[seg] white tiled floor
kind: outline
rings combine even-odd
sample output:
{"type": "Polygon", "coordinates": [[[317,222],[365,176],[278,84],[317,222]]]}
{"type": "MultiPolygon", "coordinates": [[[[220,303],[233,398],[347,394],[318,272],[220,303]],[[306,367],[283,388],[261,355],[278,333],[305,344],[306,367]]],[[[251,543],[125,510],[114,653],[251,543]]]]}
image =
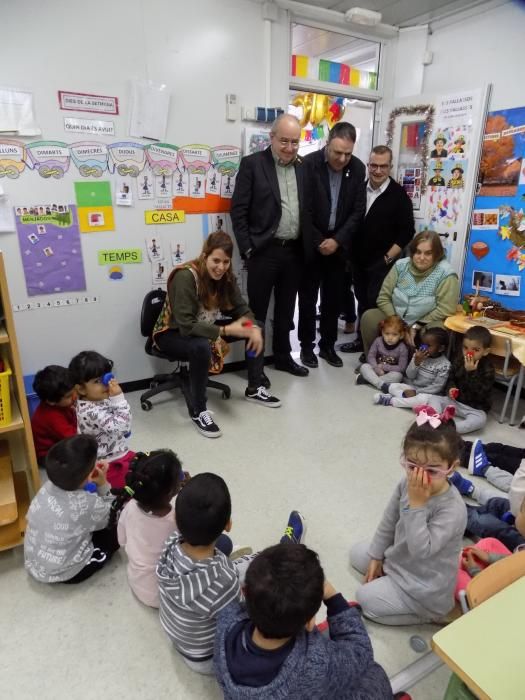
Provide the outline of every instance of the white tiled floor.
{"type": "MultiPolygon", "coordinates": [[[[151,412],[141,412],[138,393],[128,395],[135,416],[131,443],[132,449],[174,448],[191,474],[212,470],[225,477],[233,496],[234,541],[261,548],[278,540],[291,508],[299,508],[308,520],[307,544],[319,552],[328,578],[350,599],[360,579],[347,563],[350,544],[371,536],[401,471],[399,464],[400,443],[412,417],[409,411],[373,406],[371,387],[353,385],[356,355],[345,355],[345,368],[335,369],[323,362],[304,380],[268,369],[274,393],[283,400],[283,408],[271,410],[249,404],[242,399],[246,381],[240,375],[226,374],[223,379],[232,386],[232,399],[226,402],[212,392],[209,403],[224,434],[219,440],[205,440],[189,423],[181,395],[158,397],[151,412]]],[[[80,587],[50,586],[35,583],[24,573],[21,549],[0,554],[0,623],[1,627],[0,680],[1,696],[22,700],[37,697],[46,699],[165,698],[189,699],[222,697],[214,681],[192,674],[177,657],[160,628],[156,613],[135,601],[127,586],[123,554],[118,553],[108,568],[80,587]]],[[[409,636],[417,633],[429,642],[434,627],[391,629],[367,623],[377,658],[391,676],[419,656],[409,648],[409,636]]],[[[450,675],[443,667],[410,691],[414,700],[440,700],[450,675]]],[[[499,424],[492,417],[482,437],[523,446],[523,431],[499,424]]]]}

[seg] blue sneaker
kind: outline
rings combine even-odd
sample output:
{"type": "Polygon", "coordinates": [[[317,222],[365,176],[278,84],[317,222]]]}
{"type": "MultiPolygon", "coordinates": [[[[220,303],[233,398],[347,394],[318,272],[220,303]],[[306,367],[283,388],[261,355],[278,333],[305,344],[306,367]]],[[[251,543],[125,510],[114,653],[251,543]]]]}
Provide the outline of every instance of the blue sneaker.
{"type": "Polygon", "coordinates": [[[480,477],[485,477],[485,473],[490,464],[486,455],[481,439],[477,439],[473,442],[467,468],[469,474],[480,477]]]}
{"type": "Polygon", "coordinates": [[[287,526],[283,535],[280,540],[280,543],[285,544],[287,543],[300,544],[304,537],[306,530],[306,522],[304,517],[298,511],[294,510],[290,514],[287,526]]]}
{"type": "Polygon", "coordinates": [[[455,471],[449,478],[448,476],[448,481],[457,488],[461,495],[466,496],[470,496],[474,489],[474,484],[469,480],[461,476],[459,472],[455,471]]]}

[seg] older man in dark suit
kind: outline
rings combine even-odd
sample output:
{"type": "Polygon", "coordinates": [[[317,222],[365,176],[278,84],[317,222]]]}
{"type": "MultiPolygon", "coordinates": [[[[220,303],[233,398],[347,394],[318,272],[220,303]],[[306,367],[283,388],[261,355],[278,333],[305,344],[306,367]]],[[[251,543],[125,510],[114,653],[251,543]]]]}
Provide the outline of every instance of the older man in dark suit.
{"type": "Polygon", "coordinates": [[[273,123],[271,131],[271,146],[264,151],[244,157],[241,162],[232,199],[231,216],[234,232],[242,257],[247,260],[249,305],[258,321],[265,322],[272,290],[275,297],[273,333],[273,351],[276,369],[288,372],[296,376],[308,376],[308,369],[292,360],[289,333],[293,326],[295,301],[304,263],[305,245],[302,233],[304,202],[304,166],[297,154],[300,138],[301,128],[297,119],[290,115],[282,115],[273,123]]]}
{"type": "Polygon", "coordinates": [[[352,154],[356,139],[356,128],[348,122],[340,122],[331,129],[325,148],[305,156],[308,178],[308,214],[305,220],[304,232],[309,248],[308,262],[299,292],[299,325],[298,334],[301,345],[301,362],[312,369],[319,365],[314,350],[316,335],[316,305],[319,289],[321,293],[321,306],[319,356],[334,367],[342,367],[343,363],[334,348],[338,331],[338,321],[343,293],[345,262],[348,257],[350,243],[362,221],[366,205],[364,164],[352,154]]]}

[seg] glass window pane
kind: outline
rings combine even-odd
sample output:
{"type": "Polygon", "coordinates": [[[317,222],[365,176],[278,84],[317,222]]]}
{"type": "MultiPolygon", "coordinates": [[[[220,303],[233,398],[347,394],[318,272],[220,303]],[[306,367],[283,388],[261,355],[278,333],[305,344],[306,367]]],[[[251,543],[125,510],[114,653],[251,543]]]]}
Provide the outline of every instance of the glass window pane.
{"type": "Polygon", "coordinates": [[[323,29],[292,23],[292,44],[291,75],[297,77],[336,83],[353,87],[376,90],[380,48],[380,43],[323,29]]]}

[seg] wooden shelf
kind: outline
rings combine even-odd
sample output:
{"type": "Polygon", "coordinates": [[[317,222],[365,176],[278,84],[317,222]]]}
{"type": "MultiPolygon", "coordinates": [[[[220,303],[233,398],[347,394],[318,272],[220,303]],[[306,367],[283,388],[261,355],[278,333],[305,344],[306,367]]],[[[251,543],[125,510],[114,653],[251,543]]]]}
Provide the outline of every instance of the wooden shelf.
{"type": "Polygon", "coordinates": [[[6,550],[16,546],[22,544],[26,527],[26,516],[30,501],[26,473],[24,472],[15,472],[13,476],[18,509],[18,517],[16,521],[10,524],[0,527],[0,551],[6,550]]]}
{"type": "Polygon", "coordinates": [[[16,400],[14,396],[15,395],[11,395],[11,405],[12,419],[10,424],[0,427],[0,434],[3,434],[22,429],[24,428],[24,423],[16,400]]]}
{"type": "Polygon", "coordinates": [[[2,321],[0,321],[0,344],[4,344],[9,343],[9,337],[6,330],[5,323],[2,321]]]}

